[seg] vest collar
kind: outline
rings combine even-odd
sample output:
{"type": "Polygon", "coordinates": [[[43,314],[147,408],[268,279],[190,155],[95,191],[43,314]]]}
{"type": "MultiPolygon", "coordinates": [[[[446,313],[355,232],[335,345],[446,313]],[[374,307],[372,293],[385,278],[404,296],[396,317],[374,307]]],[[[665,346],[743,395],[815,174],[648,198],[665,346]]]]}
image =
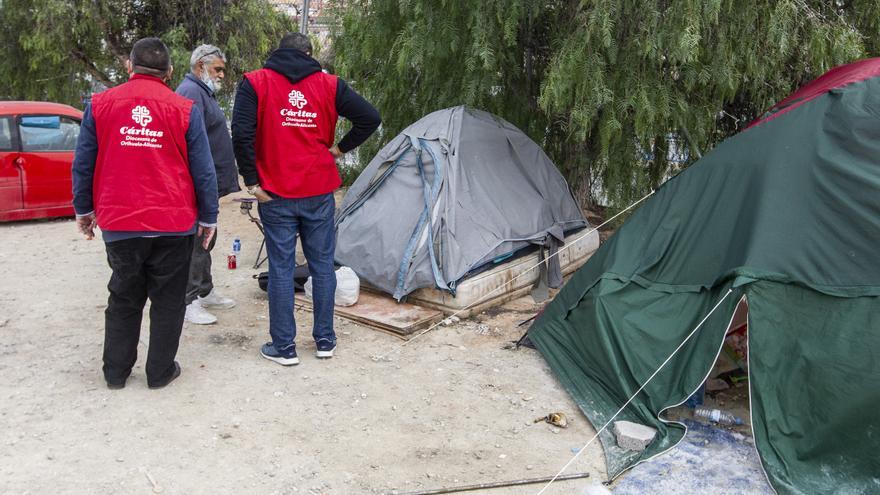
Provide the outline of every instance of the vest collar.
{"type": "Polygon", "coordinates": [[[139,80],[143,80],[148,81],[159,83],[168,89],[168,85],[161,79],[157,77],[151,75],[135,73],[132,73],[130,77],[129,81],[139,80]]]}

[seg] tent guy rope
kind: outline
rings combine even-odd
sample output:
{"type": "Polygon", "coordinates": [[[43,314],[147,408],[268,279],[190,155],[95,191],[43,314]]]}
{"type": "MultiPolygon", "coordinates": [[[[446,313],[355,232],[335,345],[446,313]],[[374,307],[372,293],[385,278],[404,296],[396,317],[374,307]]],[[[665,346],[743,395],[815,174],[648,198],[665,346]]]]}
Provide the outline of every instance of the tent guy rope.
{"type": "Polygon", "coordinates": [[[512,284],[517,280],[540,266],[559,254],[566,249],[572,246],[615,219],[644,201],[655,193],[655,190],[652,191],[616,214],[599,225],[588,231],[573,241],[563,245],[557,252],[536,264],[528,268],[515,277],[489,292],[483,297],[434,324],[400,345],[400,349],[441,325],[444,320],[460,314],[494,297],[495,293],[503,289],[512,284]]]}
{"type": "Polygon", "coordinates": [[[717,309],[722,303],[734,290],[729,289],[712,309],[696,326],[671,354],[665,359],[655,371],[626,402],[596,433],[566,464],[536,495],[542,495],[545,491],[558,477],[562,475],[565,471],[581,454],[614,420],[652,380],[672,358],[689,340],[702,326],[705,322],[717,309]]]}

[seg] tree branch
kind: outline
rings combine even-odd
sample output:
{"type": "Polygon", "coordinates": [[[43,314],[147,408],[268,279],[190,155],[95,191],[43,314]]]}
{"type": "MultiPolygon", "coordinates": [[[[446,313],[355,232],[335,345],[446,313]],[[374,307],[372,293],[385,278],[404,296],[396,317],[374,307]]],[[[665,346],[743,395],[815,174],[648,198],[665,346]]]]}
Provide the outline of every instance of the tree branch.
{"type": "Polygon", "coordinates": [[[81,62],[87,72],[104,85],[108,87],[114,87],[116,84],[106,73],[102,71],[82,52],[76,49],[71,49],[70,54],[76,59],[81,62]]]}
{"type": "Polygon", "coordinates": [[[94,0],[93,5],[98,13],[97,17],[97,22],[103,33],[103,39],[110,51],[116,57],[120,64],[124,64],[128,59],[129,55],[128,51],[123,48],[122,34],[118,30],[114,30],[109,20],[109,14],[111,9],[107,8],[98,0],[94,0]]]}

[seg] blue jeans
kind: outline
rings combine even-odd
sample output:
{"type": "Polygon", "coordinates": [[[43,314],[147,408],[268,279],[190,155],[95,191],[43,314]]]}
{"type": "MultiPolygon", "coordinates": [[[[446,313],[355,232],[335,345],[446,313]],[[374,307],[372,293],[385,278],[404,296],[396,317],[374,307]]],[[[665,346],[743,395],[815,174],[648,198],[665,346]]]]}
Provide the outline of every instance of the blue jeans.
{"type": "Polygon", "coordinates": [[[316,342],[327,341],[335,344],[336,338],[333,327],[334,301],[336,282],[334,267],[335,244],[336,240],[334,223],[335,201],[332,193],[319,196],[291,199],[274,196],[274,200],[258,204],[258,209],[264,229],[269,265],[268,296],[269,300],[270,333],[275,350],[283,351],[295,345],[296,327],[294,316],[294,279],[296,240],[298,232],[312,279],[313,317],[314,315],[313,336],[316,342]]]}

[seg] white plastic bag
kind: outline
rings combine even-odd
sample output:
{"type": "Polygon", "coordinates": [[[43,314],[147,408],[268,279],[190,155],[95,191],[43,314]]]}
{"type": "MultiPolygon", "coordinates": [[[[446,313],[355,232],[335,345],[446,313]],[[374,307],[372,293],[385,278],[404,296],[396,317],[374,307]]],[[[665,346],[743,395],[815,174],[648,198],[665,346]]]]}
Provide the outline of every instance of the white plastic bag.
{"type": "Polygon", "coordinates": [[[305,297],[311,300],[312,298],[312,278],[310,275],[304,285],[304,291],[305,297]]]}
{"type": "Polygon", "coordinates": [[[339,306],[350,306],[356,304],[359,297],[359,293],[360,283],[359,278],[351,268],[343,266],[336,271],[337,286],[335,293],[335,304],[339,306]]]}
{"type": "MultiPolygon", "coordinates": [[[[335,306],[350,306],[356,304],[359,297],[359,290],[360,284],[359,279],[355,272],[350,267],[341,267],[335,272],[337,283],[334,299],[335,306]]],[[[312,300],[312,277],[309,277],[304,286],[305,296],[312,300]]]]}

